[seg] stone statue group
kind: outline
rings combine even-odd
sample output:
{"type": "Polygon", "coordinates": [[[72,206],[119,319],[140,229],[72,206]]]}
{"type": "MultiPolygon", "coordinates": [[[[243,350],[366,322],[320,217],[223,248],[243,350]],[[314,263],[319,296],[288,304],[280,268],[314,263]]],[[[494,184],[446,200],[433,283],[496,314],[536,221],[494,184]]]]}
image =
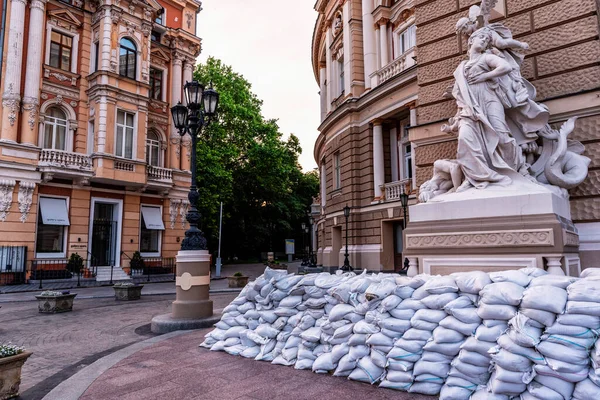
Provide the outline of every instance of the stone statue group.
{"type": "Polygon", "coordinates": [[[579,185],[586,178],[590,159],[582,155],[584,148],[582,144],[566,138],[574,130],[576,117],[569,119],[557,130],[548,125],[549,113],[545,105],[535,102],[536,92],[534,86],[521,75],[521,67],[524,57],[523,52],[529,48],[527,44],[514,39],[510,30],[500,23],[489,23],[490,13],[497,0],[483,0],[480,6],[472,6],[468,16],[459,20],[456,27],[457,33],[468,38],[468,59],[460,63],[454,73],[455,82],[445,95],[454,98],[457,104],[457,113],[441,130],[458,136],[457,158],[453,160],[439,160],[434,163],[433,177],[420,187],[419,200],[425,202],[442,195],[486,188],[490,186],[513,188],[540,184],[564,198],[569,196],[567,190],[579,185]]]}

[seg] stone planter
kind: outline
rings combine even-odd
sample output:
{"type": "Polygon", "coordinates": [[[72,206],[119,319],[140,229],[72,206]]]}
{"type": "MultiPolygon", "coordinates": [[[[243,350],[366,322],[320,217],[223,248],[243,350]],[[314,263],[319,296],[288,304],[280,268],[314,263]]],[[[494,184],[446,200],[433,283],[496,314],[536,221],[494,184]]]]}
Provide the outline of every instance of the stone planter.
{"type": "Polygon", "coordinates": [[[243,276],[235,277],[237,276],[231,276],[227,278],[228,280],[228,287],[231,288],[241,288],[245,287],[248,283],[249,277],[243,276]]]}
{"type": "Polygon", "coordinates": [[[24,352],[15,356],[0,358],[0,400],[10,399],[19,396],[19,389],[21,381],[21,369],[26,360],[31,356],[32,352],[24,352]]]}
{"type": "Polygon", "coordinates": [[[129,286],[113,286],[115,293],[115,300],[123,300],[127,301],[132,300],[139,300],[141,297],[141,292],[144,285],[131,285],[129,286]]]}
{"type": "Polygon", "coordinates": [[[38,309],[40,313],[46,313],[50,314],[57,313],[68,312],[72,311],[74,299],[78,294],[65,294],[60,296],[47,296],[37,295],[35,296],[38,301],[38,309]]]}

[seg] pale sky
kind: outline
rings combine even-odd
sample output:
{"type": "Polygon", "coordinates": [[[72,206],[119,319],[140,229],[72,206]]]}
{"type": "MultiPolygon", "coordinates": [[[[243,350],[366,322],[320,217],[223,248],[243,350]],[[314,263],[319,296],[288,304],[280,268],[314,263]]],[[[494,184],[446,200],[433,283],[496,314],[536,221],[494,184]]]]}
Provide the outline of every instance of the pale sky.
{"type": "Polygon", "coordinates": [[[285,0],[202,0],[203,11],[199,14],[197,34],[202,38],[203,50],[198,60],[203,63],[209,56],[213,56],[232,66],[233,70],[243,75],[252,85],[252,90],[263,102],[263,115],[267,118],[276,118],[285,139],[291,132],[300,138],[302,150],[300,161],[304,170],[308,171],[316,167],[313,155],[313,150],[320,118],[318,87],[311,67],[311,44],[313,29],[317,14],[313,9],[314,1],[310,0],[295,1],[285,0]]]}

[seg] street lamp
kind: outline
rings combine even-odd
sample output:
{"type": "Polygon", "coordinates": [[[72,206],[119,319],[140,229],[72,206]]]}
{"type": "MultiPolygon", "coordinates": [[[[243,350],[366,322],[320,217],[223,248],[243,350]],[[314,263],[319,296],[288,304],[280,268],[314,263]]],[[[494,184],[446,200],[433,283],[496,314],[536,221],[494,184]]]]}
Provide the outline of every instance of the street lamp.
{"type": "Polygon", "coordinates": [[[409,198],[409,196],[406,192],[406,191],[403,185],[402,187],[400,196],[400,200],[403,211],[403,229],[406,229],[407,223],[407,210],[409,198]]]}
{"type": "Polygon", "coordinates": [[[348,220],[350,213],[351,208],[347,205],[346,205],[343,210],[345,218],[345,225],[346,237],[344,261],[343,267],[340,269],[343,271],[353,271],[353,268],[350,266],[348,250],[348,220]]]}
{"type": "Polygon", "coordinates": [[[306,260],[306,250],[305,233],[306,223],[302,222],[304,223],[301,223],[301,227],[302,233],[301,232],[302,238],[302,251],[304,259],[305,262],[306,260]]]}
{"type": "Polygon", "coordinates": [[[191,164],[191,184],[188,196],[190,207],[185,219],[189,222],[190,228],[185,232],[185,236],[181,246],[181,250],[207,250],[207,242],[202,233],[198,227],[201,216],[196,206],[199,199],[199,195],[196,184],[196,153],[198,138],[201,131],[210,123],[211,119],[215,117],[219,100],[219,95],[212,87],[205,89],[203,85],[194,80],[186,83],[184,87],[184,92],[187,105],[182,105],[181,102],[171,108],[172,117],[176,128],[182,137],[188,132],[192,139],[191,164]]]}

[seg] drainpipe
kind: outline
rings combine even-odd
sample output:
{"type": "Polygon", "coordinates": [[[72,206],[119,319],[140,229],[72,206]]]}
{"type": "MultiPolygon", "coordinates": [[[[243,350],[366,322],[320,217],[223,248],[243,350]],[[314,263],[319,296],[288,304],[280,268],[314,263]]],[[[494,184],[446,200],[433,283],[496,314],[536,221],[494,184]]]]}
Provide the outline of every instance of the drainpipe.
{"type": "Polygon", "coordinates": [[[3,0],[2,13],[2,18],[0,32],[0,83],[2,80],[2,70],[3,56],[4,42],[5,36],[6,16],[7,0],[3,0]]]}

